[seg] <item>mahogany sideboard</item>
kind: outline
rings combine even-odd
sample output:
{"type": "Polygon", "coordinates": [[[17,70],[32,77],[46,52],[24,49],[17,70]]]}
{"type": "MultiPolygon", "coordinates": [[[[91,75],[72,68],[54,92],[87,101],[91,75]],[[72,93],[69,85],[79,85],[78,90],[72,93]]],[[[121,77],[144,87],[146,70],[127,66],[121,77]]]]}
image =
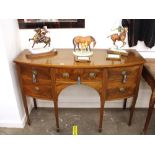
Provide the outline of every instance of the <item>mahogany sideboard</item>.
{"type": "Polygon", "coordinates": [[[128,50],[128,56],[121,56],[121,60],[107,60],[107,49],[93,49],[94,53],[91,58],[91,62],[75,62],[74,60],[73,49],[57,49],[58,51],[57,55],[53,56],[48,56],[36,58],[27,58],[26,54],[30,54],[29,50],[25,50],[20,53],[14,61],[16,65],[19,81],[20,86],[28,124],[30,125],[30,121],[26,97],[27,96],[33,97],[35,107],[37,107],[36,103],[36,99],[53,100],[56,122],[57,131],[59,131],[58,106],[58,97],[61,91],[66,87],[70,85],[78,84],[82,84],[87,85],[95,89],[98,93],[100,97],[100,108],[99,127],[99,131],[102,132],[102,126],[104,111],[104,107],[105,101],[120,99],[124,99],[124,108],[128,97],[133,97],[130,110],[130,115],[128,124],[131,125],[131,122],[133,115],[138,94],[139,86],[143,65],[145,61],[139,54],[136,50],[128,50]]]}

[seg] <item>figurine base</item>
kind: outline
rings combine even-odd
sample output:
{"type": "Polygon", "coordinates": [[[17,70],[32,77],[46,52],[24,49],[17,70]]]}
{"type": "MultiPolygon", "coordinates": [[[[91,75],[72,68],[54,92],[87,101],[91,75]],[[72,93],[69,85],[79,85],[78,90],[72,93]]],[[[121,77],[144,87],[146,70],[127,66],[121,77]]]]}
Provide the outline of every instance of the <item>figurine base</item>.
{"type": "Polygon", "coordinates": [[[53,51],[53,48],[49,47],[41,48],[43,47],[37,47],[33,48],[30,48],[29,51],[33,54],[48,53],[46,52],[53,51]]]}
{"type": "Polygon", "coordinates": [[[88,57],[84,56],[83,57],[79,56],[74,56],[74,60],[77,62],[90,62],[91,61],[89,55],[88,57]]]}
{"type": "Polygon", "coordinates": [[[118,54],[107,54],[107,55],[106,59],[109,60],[121,60],[121,56],[118,54]]]}
{"type": "Polygon", "coordinates": [[[32,59],[41,58],[49,56],[53,56],[57,55],[58,52],[55,50],[47,52],[37,54],[33,54],[31,53],[26,55],[26,56],[28,59],[32,59]]]}
{"type": "Polygon", "coordinates": [[[73,51],[74,56],[74,60],[77,62],[90,62],[90,58],[93,54],[93,51],[81,51],[77,50],[79,51],[73,51]]]}
{"type": "Polygon", "coordinates": [[[75,56],[84,57],[88,57],[93,55],[93,51],[81,51],[77,50],[79,51],[73,51],[73,53],[75,56]]]}
{"type": "Polygon", "coordinates": [[[124,56],[128,56],[128,52],[126,50],[117,48],[111,48],[107,50],[108,54],[118,54],[124,56]]]}

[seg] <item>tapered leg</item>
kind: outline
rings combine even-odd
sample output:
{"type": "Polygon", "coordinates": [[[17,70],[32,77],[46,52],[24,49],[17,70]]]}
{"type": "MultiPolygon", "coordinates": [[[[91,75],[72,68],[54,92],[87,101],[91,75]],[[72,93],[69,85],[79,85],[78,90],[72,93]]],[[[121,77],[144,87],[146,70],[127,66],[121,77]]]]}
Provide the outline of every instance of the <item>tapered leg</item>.
{"type": "Polygon", "coordinates": [[[155,102],[154,103],[153,96],[152,94],[151,96],[149,106],[149,107],[146,119],[143,131],[144,134],[146,134],[149,124],[153,111],[155,102]]]}
{"type": "Polygon", "coordinates": [[[58,110],[58,101],[54,101],[54,109],[56,122],[57,132],[59,132],[59,123],[58,110]]]}
{"type": "Polygon", "coordinates": [[[29,116],[28,108],[27,103],[26,96],[22,95],[24,106],[27,119],[28,126],[29,125],[31,124],[29,116]]]}
{"type": "Polygon", "coordinates": [[[133,113],[135,109],[136,99],[137,101],[137,96],[133,97],[133,99],[132,104],[130,110],[130,115],[128,125],[130,126],[132,121],[133,113]]]}
{"type": "Polygon", "coordinates": [[[37,103],[35,98],[33,98],[34,106],[36,110],[37,108],[37,103]]]}
{"type": "Polygon", "coordinates": [[[105,102],[103,94],[100,94],[100,103],[101,101],[100,106],[101,104],[100,109],[100,115],[99,128],[99,132],[103,132],[102,131],[103,117],[104,113],[104,106],[105,102]]]}
{"type": "Polygon", "coordinates": [[[123,109],[126,109],[127,98],[125,98],[123,104],[123,109]]]}

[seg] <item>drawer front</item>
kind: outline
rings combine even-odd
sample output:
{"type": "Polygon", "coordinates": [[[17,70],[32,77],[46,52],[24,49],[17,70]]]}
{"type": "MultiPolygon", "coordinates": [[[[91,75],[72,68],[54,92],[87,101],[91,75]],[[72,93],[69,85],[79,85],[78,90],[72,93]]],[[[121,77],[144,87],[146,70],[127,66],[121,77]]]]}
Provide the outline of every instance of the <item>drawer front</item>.
{"type": "Polygon", "coordinates": [[[76,82],[78,80],[78,76],[79,78],[81,74],[81,70],[79,69],[66,69],[62,68],[64,69],[58,68],[60,69],[56,69],[55,72],[56,81],[72,82],[76,82]]]}
{"type": "Polygon", "coordinates": [[[132,84],[136,83],[137,78],[139,71],[139,66],[131,66],[133,67],[128,67],[114,68],[108,69],[108,88],[117,87],[123,85],[121,84],[125,85],[127,84],[130,85],[128,84],[134,85],[132,84]]]}
{"type": "Polygon", "coordinates": [[[51,79],[50,72],[50,68],[41,67],[29,66],[23,66],[25,65],[21,66],[21,73],[23,81],[23,83],[27,80],[31,80],[32,83],[40,84],[44,84],[44,82],[46,83],[50,83],[51,79]]]}
{"type": "Polygon", "coordinates": [[[86,82],[92,82],[101,81],[102,79],[102,70],[98,69],[56,69],[55,74],[56,72],[55,76],[56,74],[56,81],[77,82],[77,81],[86,82]]]}
{"type": "Polygon", "coordinates": [[[97,82],[98,80],[98,82],[102,80],[102,69],[84,69],[82,73],[81,80],[83,82],[97,82]]]}
{"type": "Polygon", "coordinates": [[[118,88],[111,89],[107,89],[106,94],[106,100],[120,99],[125,98],[132,96],[133,96],[135,88],[133,87],[116,87],[118,88]]]}
{"type": "Polygon", "coordinates": [[[23,88],[25,94],[28,96],[39,98],[44,99],[52,99],[52,88],[48,86],[33,85],[25,85],[23,88]]]}

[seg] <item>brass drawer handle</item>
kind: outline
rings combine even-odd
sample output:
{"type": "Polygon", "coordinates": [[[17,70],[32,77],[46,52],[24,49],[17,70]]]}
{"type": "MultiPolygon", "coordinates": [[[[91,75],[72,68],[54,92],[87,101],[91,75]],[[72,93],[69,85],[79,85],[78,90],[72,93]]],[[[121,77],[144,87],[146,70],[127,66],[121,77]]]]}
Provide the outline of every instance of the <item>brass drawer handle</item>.
{"type": "Polygon", "coordinates": [[[37,82],[37,77],[36,79],[37,75],[37,71],[36,70],[32,70],[32,82],[35,83],[37,82]]]}
{"type": "Polygon", "coordinates": [[[96,74],[97,73],[91,72],[90,72],[89,75],[90,78],[94,78],[95,80],[96,74]]]}
{"type": "Polygon", "coordinates": [[[69,78],[69,73],[66,72],[62,74],[62,77],[65,78],[69,78]]]}
{"type": "Polygon", "coordinates": [[[126,89],[122,87],[118,90],[122,93],[123,93],[127,90],[126,89]]]}
{"type": "Polygon", "coordinates": [[[127,71],[122,71],[122,77],[123,75],[122,83],[126,83],[127,81],[127,71]]]}
{"type": "Polygon", "coordinates": [[[34,91],[39,91],[41,89],[38,87],[33,88],[36,90],[34,91]]]}

